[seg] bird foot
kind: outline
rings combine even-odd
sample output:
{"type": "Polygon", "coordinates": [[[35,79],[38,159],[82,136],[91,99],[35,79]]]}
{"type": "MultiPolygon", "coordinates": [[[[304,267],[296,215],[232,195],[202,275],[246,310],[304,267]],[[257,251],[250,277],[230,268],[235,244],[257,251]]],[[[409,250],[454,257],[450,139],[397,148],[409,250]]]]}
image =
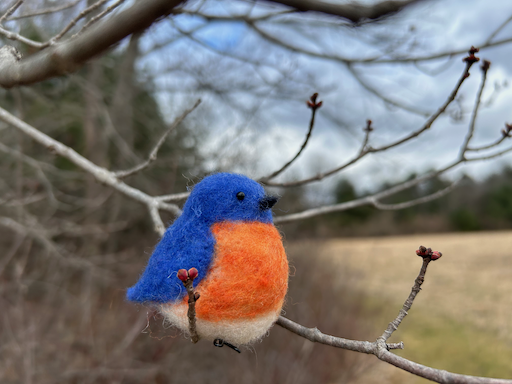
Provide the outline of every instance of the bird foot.
{"type": "Polygon", "coordinates": [[[214,346],[218,347],[222,347],[225,345],[237,352],[240,353],[242,352],[235,346],[221,339],[215,339],[213,342],[214,346]]]}

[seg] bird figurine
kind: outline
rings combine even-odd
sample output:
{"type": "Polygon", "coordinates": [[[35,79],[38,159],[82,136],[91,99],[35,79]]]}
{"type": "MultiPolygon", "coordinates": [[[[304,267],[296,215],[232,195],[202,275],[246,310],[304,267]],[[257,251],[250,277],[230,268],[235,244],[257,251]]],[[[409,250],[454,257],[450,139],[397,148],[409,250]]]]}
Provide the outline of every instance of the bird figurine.
{"type": "Polygon", "coordinates": [[[184,332],[189,334],[188,299],[186,289],[178,277],[178,270],[196,268],[199,274],[193,281],[194,290],[199,298],[195,304],[196,331],[200,338],[214,341],[233,345],[248,345],[262,338],[279,317],[288,287],[288,263],[280,234],[273,224],[271,209],[277,201],[276,197],[267,195],[261,185],[248,177],[238,174],[218,173],[206,177],[194,187],[183,208],[183,213],[166,231],[151,256],[145,270],[137,283],[126,292],[128,300],[138,303],[156,304],[160,312],[167,321],[184,332]]]}

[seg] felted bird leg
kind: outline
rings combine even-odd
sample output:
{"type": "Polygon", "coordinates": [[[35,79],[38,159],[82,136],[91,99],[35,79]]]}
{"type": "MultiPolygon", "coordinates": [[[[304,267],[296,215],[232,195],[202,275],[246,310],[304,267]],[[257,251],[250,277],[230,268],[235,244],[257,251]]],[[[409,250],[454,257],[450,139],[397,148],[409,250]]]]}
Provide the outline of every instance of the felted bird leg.
{"type": "Polygon", "coordinates": [[[196,268],[192,268],[187,271],[184,269],[180,269],[178,272],[178,277],[183,283],[187,291],[189,299],[188,302],[188,310],[187,314],[189,322],[189,331],[192,343],[197,343],[199,340],[199,336],[196,329],[196,319],[195,304],[199,297],[199,293],[194,293],[193,283],[194,279],[198,276],[198,271],[196,268]]]}

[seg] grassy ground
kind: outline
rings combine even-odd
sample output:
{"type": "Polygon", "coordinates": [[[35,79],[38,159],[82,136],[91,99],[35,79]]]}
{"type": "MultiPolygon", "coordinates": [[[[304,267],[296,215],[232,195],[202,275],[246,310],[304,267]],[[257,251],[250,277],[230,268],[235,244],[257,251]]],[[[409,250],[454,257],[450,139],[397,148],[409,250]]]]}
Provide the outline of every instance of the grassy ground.
{"type": "MultiPolygon", "coordinates": [[[[483,232],[467,234],[421,235],[395,237],[333,240],[324,243],[319,253],[311,256],[332,264],[343,280],[340,284],[347,284],[357,292],[363,293],[365,307],[372,313],[379,313],[373,318],[376,329],[375,338],[383,331],[389,321],[394,318],[408,294],[421,265],[421,259],[414,254],[420,244],[443,252],[443,257],[429,266],[423,288],[399,330],[394,334],[391,341],[403,340],[407,348],[399,354],[415,361],[438,368],[466,374],[512,378],[512,231],[501,232],[483,232]]],[[[380,363],[355,381],[363,383],[376,383],[427,382],[382,363],[380,363]]]]}

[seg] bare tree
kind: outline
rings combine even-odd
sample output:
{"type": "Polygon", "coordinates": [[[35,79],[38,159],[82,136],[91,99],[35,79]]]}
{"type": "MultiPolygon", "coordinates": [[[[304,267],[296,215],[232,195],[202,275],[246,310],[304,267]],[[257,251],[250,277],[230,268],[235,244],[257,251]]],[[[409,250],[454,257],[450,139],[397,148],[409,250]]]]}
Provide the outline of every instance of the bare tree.
{"type": "MultiPolygon", "coordinates": [[[[409,43],[407,39],[396,46],[396,39],[389,39],[379,53],[357,57],[331,52],[309,30],[336,31],[379,21],[384,23],[406,7],[414,7],[419,1],[381,1],[369,6],[354,4],[339,5],[320,1],[269,1],[239,2],[228,12],[219,12],[206,1],[174,1],[152,0],[129,2],[99,0],[95,2],[72,1],[58,6],[49,6],[47,1],[34,1],[31,5],[17,0],[4,9],[0,21],[0,36],[19,48],[6,44],[0,50],[0,83],[6,104],[0,107],[1,130],[10,131],[0,149],[13,163],[15,172],[1,184],[3,212],[0,225],[16,234],[0,266],[0,272],[22,248],[26,261],[34,244],[58,264],[87,276],[81,294],[85,303],[94,279],[105,280],[114,272],[104,264],[115,264],[119,255],[113,254],[99,262],[99,257],[79,257],[77,242],[62,239],[107,235],[126,228],[122,210],[125,201],[134,201],[151,222],[154,233],[160,237],[165,231],[164,221],[182,213],[178,204],[188,196],[188,192],[170,193],[148,182],[151,178],[148,171],[156,163],[170,137],[177,141],[184,124],[203,125],[193,117],[201,112],[201,100],[188,98],[183,108],[174,108],[172,121],[163,130],[159,122],[146,121],[149,141],[141,151],[133,126],[137,120],[132,109],[139,95],[149,91],[137,83],[139,78],[146,79],[151,91],[171,90],[191,94],[215,95],[214,103],[229,107],[241,116],[235,136],[261,112],[264,100],[303,100],[307,91],[313,93],[307,103],[311,115],[305,138],[293,157],[258,180],[268,187],[287,188],[311,185],[339,174],[366,159],[407,145],[425,134],[460,101],[461,90],[471,73],[478,72],[481,79],[470,113],[466,131],[457,155],[434,170],[370,195],[340,204],[331,204],[277,216],[274,222],[282,224],[367,205],[383,210],[399,210],[440,198],[457,187],[457,179],[444,188],[416,199],[393,204],[382,203],[384,199],[469,163],[498,158],[512,151],[507,139],[511,136],[512,126],[506,123],[501,133],[496,126],[496,138],[489,143],[476,141],[477,122],[491,62],[478,58],[479,49],[474,47],[416,56],[403,55],[409,43]],[[293,65],[283,65],[281,58],[290,55],[302,55],[341,65],[360,88],[384,104],[422,120],[416,127],[390,138],[375,137],[376,126],[369,119],[358,134],[360,145],[350,156],[343,156],[335,166],[299,179],[286,178],[291,166],[301,159],[314,137],[315,120],[327,107],[313,91],[319,78],[313,70],[306,75],[293,71],[293,65]],[[459,56],[464,52],[459,78],[452,79],[452,88],[438,108],[430,111],[396,99],[367,79],[363,71],[391,64],[420,63],[440,58],[459,56]],[[48,94],[71,91],[84,105],[83,120],[84,146],[63,136],[51,121],[28,121],[31,102],[54,108],[48,94]],[[259,50],[232,51],[211,44],[201,33],[218,21],[243,24],[265,49],[275,47],[282,56],[265,55],[259,50]],[[167,49],[183,40],[187,42],[181,57],[172,57],[166,67],[144,71],[137,77],[137,62],[151,61],[152,53],[167,49]],[[157,23],[166,26],[165,32],[141,43],[145,32],[157,23]],[[129,37],[128,43],[113,60],[114,70],[100,60],[114,57],[111,50],[129,37]],[[166,76],[196,79],[188,84],[165,82],[166,76]],[[58,28],[44,28],[38,17],[52,18],[58,28]],[[250,94],[256,101],[249,105],[236,92],[250,94]],[[241,71],[226,81],[230,69],[243,64],[241,71]],[[76,191],[85,187],[87,192],[78,200],[76,191]],[[89,218],[102,214],[101,225],[89,218]],[[66,164],[54,165],[54,157],[65,160],[66,164]],[[200,54],[208,55],[208,72],[200,54]],[[188,17],[198,23],[185,23],[180,17],[188,17]],[[109,214],[105,218],[101,209],[108,206],[109,214]],[[24,176],[24,167],[29,168],[32,176],[24,176]],[[32,179],[37,179],[37,185],[27,186],[32,179]],[[76,182],[87,174],[86,183],[76,182]],[[292,41],[301,35],[301,45],[292,41]],[[34,142],[48,153],[34,148],[34,142]],[[40,89],[20,86],[41,85],[40,89]],[[67,82],[59,82],[64,74],[67,82]]],[[[417,253],[424,260],[420,272],[408,297],[398,315],[375,342],[350,340],[328,335],[281,316],[277,324],[305,339],[335,347],[368,354],[408,372],[441,383],[508,383],[512,381],[462,375],[431,368],[397,356],[389,350],[404,348],[403,343],[387,343],[408,313],[425,277],[427,266],[442,254],[421,246],[417,253]]],[[[508,18],[484,41],[474,43],[481,48],[512,43],[512,38],[494,39],[512,18],[508,18]]],[[[120,353],[131,345],[141,328],[140,320],[119,344],[116,353],[120,353]]],[[[63,104],[60,110],[61,127],[76,122],[63,104]]],[[[343,124],[339,117],[328,109],[324,118],[343,124]]],[[[90,312],[82,321],[92,323],[90,312]]],[[[177,165],[170,154],[166,159],[177,165]]],[[[101,251],[89,248],[89,254],[101,251]]]]}

